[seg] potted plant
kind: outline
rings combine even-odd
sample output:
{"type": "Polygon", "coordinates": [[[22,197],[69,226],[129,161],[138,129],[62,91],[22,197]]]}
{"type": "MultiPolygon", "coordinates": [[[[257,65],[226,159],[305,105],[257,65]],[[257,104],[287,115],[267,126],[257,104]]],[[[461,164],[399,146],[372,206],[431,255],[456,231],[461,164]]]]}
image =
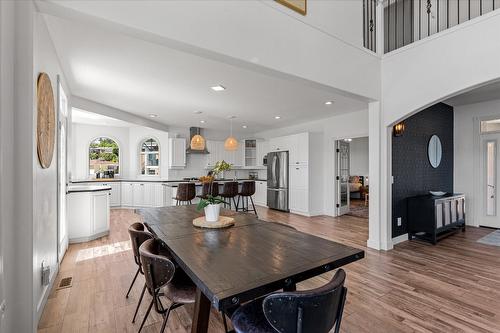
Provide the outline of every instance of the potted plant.
{"type": "Polygon", "coordinates": [[[222,172],[227,171],[231,169],[231,165],[223,160],[217,162],[214,167],[211,171],[211,176],[206,176],[200,177],[200,181],[204,184],[209,183],[209,188],[207,197],[201,199],[196,209],[199,211],[204,208],[205,216],[205,220],[208,222],[214,222],[218,221],[220,213],[220,207],[221,203],[225,203],[220,197],[211,195],[212,191],[213,182],[216,176],[222,172]]]}

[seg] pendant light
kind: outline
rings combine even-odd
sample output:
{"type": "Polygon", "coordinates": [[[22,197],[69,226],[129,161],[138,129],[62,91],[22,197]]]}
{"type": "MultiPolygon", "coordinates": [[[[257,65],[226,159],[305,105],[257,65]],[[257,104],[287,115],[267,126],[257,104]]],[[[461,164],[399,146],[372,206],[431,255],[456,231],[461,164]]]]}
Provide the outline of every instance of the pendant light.
{"type": "Polygon", "coordinates": [[[190,148],[193,150],[199,151],[203,151],[205,148],[205,139],[200,134],[200,128],[197,128],[197,134],[192,137],[190,144],[190,148]]]}
{"type": "Polygon", "coordinates": [[[233,137],[232,132],[232,123],[235,116],[232,116],[228,119],[230,119],[230,135],[225,141],[224,146],[225,150],[230,151],[234,151],[238,149],[238,143],[237,139],[233,137]]]}

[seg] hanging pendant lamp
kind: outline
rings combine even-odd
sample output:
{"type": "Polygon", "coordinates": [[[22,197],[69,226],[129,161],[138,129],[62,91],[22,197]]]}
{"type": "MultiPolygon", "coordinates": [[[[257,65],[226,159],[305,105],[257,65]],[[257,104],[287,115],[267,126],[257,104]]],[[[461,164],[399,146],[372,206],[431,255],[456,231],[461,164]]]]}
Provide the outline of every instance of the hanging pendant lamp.
{"type": "Polygon", "coordinates": [[[203,151],[205,148],[205,139],[200,134],[200,130],[198,127],[197,132],[197,134],[193,136],[190,143],[190,147],[192,150],[203,151]]]}
{"type": "Polygon", "coordinates": [[[232,122],[235,117],[231,115],[230,120],[230,135],[225,141],[224,146],[225,150],[230,151],[234,151],[238,149],[238,143],[237,139],[233,137],[232,132],[232,122]]]}

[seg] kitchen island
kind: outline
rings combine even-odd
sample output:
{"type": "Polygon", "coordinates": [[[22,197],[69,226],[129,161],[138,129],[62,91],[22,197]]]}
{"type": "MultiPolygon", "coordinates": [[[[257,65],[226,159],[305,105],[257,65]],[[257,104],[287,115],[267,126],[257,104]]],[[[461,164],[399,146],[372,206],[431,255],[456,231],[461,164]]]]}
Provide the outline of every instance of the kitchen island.
{"type": "Polygon", "coordinates": [[[90,241],[109,234],[110,204],[110,195],[111,187],[107,186],[79,185],[72,185],[67,187],[68,225],[69,243],[77,243],[90,241]]]}

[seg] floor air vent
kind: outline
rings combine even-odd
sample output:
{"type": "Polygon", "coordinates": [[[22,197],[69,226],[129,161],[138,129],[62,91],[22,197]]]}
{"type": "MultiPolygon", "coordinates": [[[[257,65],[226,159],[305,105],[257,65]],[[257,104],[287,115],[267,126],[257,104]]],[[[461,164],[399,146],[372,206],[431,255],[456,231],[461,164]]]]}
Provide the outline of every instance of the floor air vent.
{"type": "Polygon", "coordinates": [[[61,289],[68,288],[72,287],[72,277],[66,277],[62,279],[61,280],[57,288],[58,290],[61,289]]]}

